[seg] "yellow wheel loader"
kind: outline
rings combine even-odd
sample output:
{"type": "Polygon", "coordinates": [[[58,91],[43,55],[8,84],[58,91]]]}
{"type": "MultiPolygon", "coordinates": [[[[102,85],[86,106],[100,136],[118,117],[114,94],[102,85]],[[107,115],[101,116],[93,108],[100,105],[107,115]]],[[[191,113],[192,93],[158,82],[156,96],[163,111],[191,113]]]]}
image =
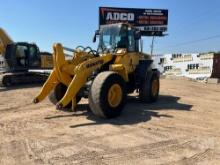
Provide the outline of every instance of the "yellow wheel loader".
{"type": "Polygon", "coordinates": [[[75,49],[66,48],[59,44],[54,44],[53,48],[54,52],[53,54],[54,66],[53,70],[39,93],[33,101],[35,103],[42,101],[45,97],[49,95],[50,100],[55,104],[57,109],[70,108],[75,109],[78,103],[82,97],[89,99],[89,106],[91,110],[95,115],[106,118],[111,118],[119,116],[126,103],[127,94],[132,93],[136,90],[139,94],[139,97],[142,102],[153,102],[157,100],[159,92],[159,74],[158,70],[152,68],[152,60],[150,56],[139,51],[139,46],[141,34],[137,29],[127,24],[120,23],[102,26],[96,33],[94,37],[94,42],[96,41],[96,37],[99,36],[99,42],[98,49],[94,50],[89,47],[83,48],[85,47],[80,46],[75,49]],[[64,56],[64,51],[73,51],[73,59],[66,60],[64,56]]]}

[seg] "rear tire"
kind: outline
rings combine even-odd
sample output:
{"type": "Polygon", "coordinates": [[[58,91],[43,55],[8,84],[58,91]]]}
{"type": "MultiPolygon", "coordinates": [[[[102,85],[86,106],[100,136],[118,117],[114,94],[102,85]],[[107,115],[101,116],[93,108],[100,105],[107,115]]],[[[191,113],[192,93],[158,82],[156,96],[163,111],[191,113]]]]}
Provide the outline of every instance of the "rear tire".
{"type": "Polygon", "coordinates": [[[156,72],[150,71],[149,70],[146,74],[145,78],[142,80],[141,81],[141,85],[139,91],[139,97],[141,101],[147,103],[151,103],[157,101],[159,94],[159,83],[160,85],[159,81],[159,77],[156,72]]]}
{"type": "Polygon", "coordinates": [[[113,118],[119,116],[126,102],[126,98],[127,94],[126,89],[126,85],[124,80],[120,75],[115,72],[109,71],[105,71],[97,75],[91,86],[89,94],[89,105],[92,112],[96,115],[100,117],[107,118],[113,118]]]}
{"type": "MultiPolygon", "coordinates": [[[[64,96],[67,89],[67,88],[64,84],[60,83],[59,83],[50,94],[49,96],[49,100],[54,104],[56,105],[63,97],[64,96]]],[[[76,103],[78,103],[81,99],[81,97],[80,96],[76,96],[76,103]]],[[[65,108],[70,108],[72,107],[72,103],[70,102],[69,104],[64,107],[65,108]]]]}

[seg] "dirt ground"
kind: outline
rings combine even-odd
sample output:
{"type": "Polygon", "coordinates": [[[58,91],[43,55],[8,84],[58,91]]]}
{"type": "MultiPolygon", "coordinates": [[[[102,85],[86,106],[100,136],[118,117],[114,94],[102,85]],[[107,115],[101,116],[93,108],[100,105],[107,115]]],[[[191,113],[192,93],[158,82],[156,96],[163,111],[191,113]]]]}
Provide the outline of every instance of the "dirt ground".
{"type": "Polygon", "coordinates": [[[121,116],[115,119],[108,120],[95,117],[88,109],[87,100],[82,100],[78,108],[78,112],[69,112],[57,111],[53,105],[47,100],[37,105],[32,105],[32,100],[41,87],[37,86],[33,87],[25,86],[8,89],[0,88],[0,164],[29,164],[108,164],[112,165],[124,164],[137,165],[156,164],[216,164],[220,164],[220,85],[214,85],[182,80],[173,80],[161,79],[161,92],[160,97],[157,103],[149,104],[140,104],[135,96],[128,98],[128,103],[121,116]]]}

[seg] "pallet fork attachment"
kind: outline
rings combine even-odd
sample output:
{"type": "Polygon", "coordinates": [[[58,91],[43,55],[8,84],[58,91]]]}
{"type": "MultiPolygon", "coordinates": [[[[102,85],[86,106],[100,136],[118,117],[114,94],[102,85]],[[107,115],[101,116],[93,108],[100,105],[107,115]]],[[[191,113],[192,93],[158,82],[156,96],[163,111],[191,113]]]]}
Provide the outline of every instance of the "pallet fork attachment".
{"type": "Polygon", "coordinates": [[[45,97],[49,95],[52,90],[60,83],[64,84],[67,88],[65,94],[61,100],[60,99],[56,106],[57,109],[61,109],[71,102],[72,102],[72,108],[73,110],[76,106],[76,96],[79,91],[82,87],[87,81],[88,77],[96,70],[106,63],[112,60],[113,56],[111,55],[105,55],[100,57],[96,57],[86,52],[75,52],[72,60],[65,60],[64,50],[63,49],[62,45],[58,43],[59,44],[54,44],[53,48],[54,52],[53,54],[54,66],[53,70],[45,83],[42,88],[40,92],[37,96],[33,101],[35,104],[41,101],[46,98],[45,97]]]}

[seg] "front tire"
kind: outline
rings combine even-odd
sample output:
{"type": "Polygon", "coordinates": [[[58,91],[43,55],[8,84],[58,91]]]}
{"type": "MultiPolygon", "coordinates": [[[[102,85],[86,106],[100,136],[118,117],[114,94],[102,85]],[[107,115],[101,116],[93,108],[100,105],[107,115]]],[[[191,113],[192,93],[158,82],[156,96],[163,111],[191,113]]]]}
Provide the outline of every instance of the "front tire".
{"type": "Polygon", "coordinates": [[[126,98],[127,94],[126,89],[126,85],[124,80],[118,73],[110,71],[105,71],[97,75],[91,86],[89,94],[89,105],[92,112],[96,115],[100,117],[107,118],[113,118],[119,116],[126,102],[126,98]]]}
{"type": "MultiPolygon", "coordinates": [[[[49,96],[49,100],[54,104],[56,105],[63,97],[65,95],[67,88],[64,84],[60,83],[59,83],[50,94],[49,96]]],[[[70,108],[72,107],[72,103],[71,102],[64,107],[65,108],[70,108]]],[[[76,103],[78,103],[81,99],[81,97],[77,96],[76,97],[76,103]]]]}

